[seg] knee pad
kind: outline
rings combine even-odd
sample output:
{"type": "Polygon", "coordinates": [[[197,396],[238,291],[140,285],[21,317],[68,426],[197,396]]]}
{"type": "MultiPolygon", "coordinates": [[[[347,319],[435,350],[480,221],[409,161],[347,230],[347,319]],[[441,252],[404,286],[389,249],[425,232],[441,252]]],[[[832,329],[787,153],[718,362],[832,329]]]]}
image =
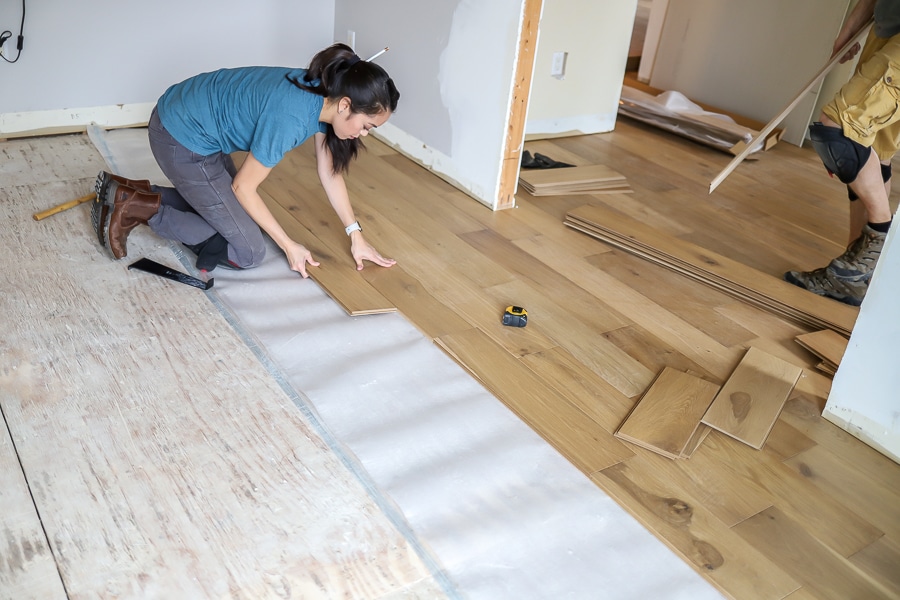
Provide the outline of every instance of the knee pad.
{"type": "Polygon", "coordinates": [[[872,149],[862,145],[846,137],[840,129],[826,126],[816,122],[809,126],[810,137],[813,147],[829,172],[837,176],[842,183],[848,184],[854,181],[867,161],[872,149]]]}

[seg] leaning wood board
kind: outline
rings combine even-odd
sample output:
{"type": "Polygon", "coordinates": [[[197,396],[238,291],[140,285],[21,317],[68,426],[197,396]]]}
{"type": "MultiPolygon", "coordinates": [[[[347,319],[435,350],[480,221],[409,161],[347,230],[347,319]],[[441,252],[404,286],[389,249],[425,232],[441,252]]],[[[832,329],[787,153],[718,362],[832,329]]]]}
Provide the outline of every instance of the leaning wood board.
{"type": "Polygon", "coordinates": [[[762,448],[791,391],[802,373],[801,368],[752,346],[719,392],[704,416],[701,422],[757,449],[762,448]]]}
{"type": "Polygon", "coordinates": [[[697,432],[701,419],[718,392],[719,386],[703,379],[665,366],[614,435],[619,438],[633,443],[672,459],[684,458],[692,454],[705,436],[697,432]]]}

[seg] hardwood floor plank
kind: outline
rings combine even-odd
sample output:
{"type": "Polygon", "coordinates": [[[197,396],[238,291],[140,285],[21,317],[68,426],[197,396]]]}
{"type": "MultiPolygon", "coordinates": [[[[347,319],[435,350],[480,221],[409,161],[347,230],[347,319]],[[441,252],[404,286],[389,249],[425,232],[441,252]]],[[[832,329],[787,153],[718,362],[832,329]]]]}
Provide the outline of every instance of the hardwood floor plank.
{"type": "Polygon", "coordinates": [[[615,433],[616,437],[635,443],[673,459],[680,458],[686,452],[703,416],[719,389],[718,385],[700,378],[667,367],[662,370],[615,433]]]}
{"type": "Polygon", "coordinates": [[[633,401],[578,360],[563,348],[552,348],[547,350],[523,356],[520,360],[539,377],[603,427],[611,436],[633,406],[633,401]]]}
{"type": "MultiPolygon", "coordinates": [[[[525,307],[529,312],[529,324],[525,329],[538,328],[542,334],[554,342],[545,348],[560,346],[626,396],[631,397],[643,392],[654,376],[652,372],[621,349],[603,337],[603,329],[594,326],[590,320],[573,316],[562,309],[556,299],[546,297],[543,292],[518,281],[485,289],[484,293],[506,303],[525,307]]],[[[487,331],[493,336],[495,326],[487,331]]]]}
{"type": "Polygon", "coordinates": [[[529,253],[523,250],[517,245],[489,230],[484,230],[459,236],[477,251],[491,257],[520,281],[526,282],[537,289],[548,298],[556,302],[561,309],[569,313],[580,322],[590,323],[599,331],[606,331],[626,325],[627,321],[617,312],[602,303],[598,303],[596,297],[579,285],[579,281],[560,273],[529,253]]]}
{"type": "Polygon", "coordinates": [[[435,342],[460,364],[472,372],[493,394],[539,434],[587,475],[631,457],[633,453],[580,410],[536,376],[533,372],[476,328],[463,332],[436,338],[435,342]]]}
{"type": "Polygon", "coordinates": [[[814,446],[816,442],[785,422],[783,419],[779,418],[776,422],[766,441],[763,451],[769,453],[779,460],[785,460],[794,456],[814,446]]]}
{"type": "Polygon", "coordinates": [[[652,264],[642,268],[642,259],[619,250],[588,257],[589,263],[612,275],[630,287],[671,312],[726,347],[743,345],[755,337],[752,333],[716,311],[716,306],[731,303],[733,298],[723,292],[699,287],[689,279],[661,266],[652,264]]]}
{"type": "Polygon", "coordinates": [[[799,475],[811,482],[828,496],[836,499],[859,514],[865,515],[865,519],[895,539],[900,539],[900,478],[896,477],[883,480],[877,480],[858,470],[825,447],[817,445],[789,459],[785,463],[799,475]]]}
{"type": "Polygon", "coordinates": [[[308,272],[311,278],[321,285],[328,294],[351,315],[360,315],[395,312],[397,307],[359,276],[352,262],[346,256],[334,251],[331,245],[307,229],[293,217],[290,209],[284,208],[283,201],[276,200],[264,192],[260,192],[267,197],[267,205],[282,227],[294,239],[308,240],[304,244],[309,244],[314,257],[321,263],[318,267],[310,266],[308,272]]]}
{"type": "Polygon", "coordinates": [[[598,300],[616,308],[619,312],[655,335],[714,375],[724,379],[739,359],[740,353],[723,346],[612,276],[584,261],[574,260],[566,255],[564,248],[542,237],[518,240],[515,244],[571,280],[578,282],[580,287],[592,293],[598,300]]]}
{"type": "Polygon", "coordinates": [[[364,269],[360,274],[369,284],[387,299],[413,324],[426,336],[431,338],[468,329],[473,326],[428,292],[420,282],[411,276],[398,264],[388,269],[376,268],[364,269]]]}
{"type": "Polygon", "coordinates": [[[681,468],[689,474],[700,490],[717,490],[708,500],[708,508],[726,523],[732,526],[757,513],[761,504],[774,505],[840,556],[849,556],[880,537],[882,532],[866,513],[827,494],[818,493],[815,487],[776,457],[753,449],[722,434],[709,436],[699,452],[688,461],[683,461],[681,468]],[[722,471],[717,465],[730,465],[727,472],[722,471]],[[741,513],[741,508],[756,511],[741,513]]]}
{"type": "Polygon", "coordinates": [[[624,248],[655,257],[660,262],[684,272],[693,274],[705,282],[725,284],[725,289],[739,292],[741,298],[757,298],[774,307],[797,312],[810,318],[812,323],[822,323],[843,333],[851,330],[858,311],[852,307],[809,293],[778,278],[765,276],[754,269],[726,257],[676,238],[667,236],[596,206],[585,205],[567,213],[567,224],[575,226],[586,226],[591,229],[581,229],[602,236],[605,241],[620,243],[624,248]]]}
{"type": "Polygon", "coordinates": [[[757,449],[762,447],[801,373],[801,368],[756,348],[751,347],[722,388],[703,418],[703,422],[757,449]]]}
{"type": "Polygon", "coordinates": [[[897,568],[900,563],[900,544],[895,536],[885,535],[850,557],[850,561],[861,571],[880,584],[893,597],[900,597],[900,569],[897,568]]]}
{"type": "Polygon", "coordinates": [[[762,552],[778,561],[779,566],[792,577],[799,581],[817,597],[826,600],[845,600],[849,598],[887,599],[891,596],[878,585],[874,583],[853,565],[830,551],[807,532],[778,509],[773,507],[735,526],[734,531],[762,552]]]}
{"type": "Polygon", "coordinates": [[[606,469],[591,477],[597,484],[615,498],[679,555],[729,597],[744,599],[781,599],[799,587],[799,583],[764,554],[745,542],[708,512],[701,501],[696,500],[640,460],[639,456],[606,469]]]}
{"type": "Polygon", "coordinates": [[[823,330],[799,335],[795,338],[798,343],[811,352],[833,365],[839,365],[847,346],[849,340],[845,337],[830,330],[823,330]]]}

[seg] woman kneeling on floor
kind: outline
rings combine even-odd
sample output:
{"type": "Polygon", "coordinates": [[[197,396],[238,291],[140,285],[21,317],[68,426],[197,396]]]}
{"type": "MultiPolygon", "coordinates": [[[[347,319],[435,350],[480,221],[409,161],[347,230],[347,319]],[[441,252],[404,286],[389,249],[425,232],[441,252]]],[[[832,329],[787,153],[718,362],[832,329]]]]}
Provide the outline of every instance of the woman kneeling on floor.
{"type": "Polygon", "coordinates": [[[390,76],[379,66],[361,59],[345,44],[335,44],[315,54],[307,69],[272,67],[245,67],[200,74],[170,87],[161,97],[151,115],[148,129],[151,150],[161,169],[175,187],[156,186],[103,172],[98,175],[91,219],[99,240],[118,259],[127,255],[126,238],[137,225],[146,224],[160,236],[180,242],[197,254],[197,268],[209,272],[217,266],[248,268],[260,265],[265,254],[264,232],[270,236],[286,255],[290,268],[307,278],[307,265],[319,265],[308,249],[288,236],[265,205],[257,189],[287,152],[314,136],[318,176],[330,202],[350,237],[351,253],[359,270],[365,259],[386,268],[395,264],[366,242],[353,211],[343,176],[370,129],[384,124],[395,110],[400,96],[390,76]],[[236,169],[230,154],[239,151],[249,152],[240,168],[236,169]]]}

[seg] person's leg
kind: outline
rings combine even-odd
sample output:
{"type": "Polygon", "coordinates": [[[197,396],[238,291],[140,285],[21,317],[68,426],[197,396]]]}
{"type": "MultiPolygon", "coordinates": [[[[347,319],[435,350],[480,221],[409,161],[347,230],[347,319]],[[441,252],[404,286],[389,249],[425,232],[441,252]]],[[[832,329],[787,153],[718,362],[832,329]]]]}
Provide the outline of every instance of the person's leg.
{"type": "Polygon", "coordinates": [[[888,199],[890,171],[882,168],[885,161],[888,165],[900,137],[900,112],[895,99],[900,91],[888,74],[900,60],[900,35],[886,41],[870,36],[862,53],[857,71],[824,109],[819,121],[810,126],[810,136],[813,146],[828,170],[841,179],[858,199],[851,202],[849,235],[852,241],[844,253],[830,262],[828,266],[808,272],[790,271],[784,274],[786,280],[815,293],[855,305],[860,304],[865,295],[873,270],[881,251],[891,219],[888,199]]]}
{"type": "MultiPolygon", "coordinates": [[[[856,240],[862,232],[863,228],[869,221],[867,212],[864,203],[859,201],[859,197],[848,184],[847,188],[849,201],[849,230],[848,245],[856,240]]],[[[888,199],[890,199],[892,170],[890,160],[881,160],[881,173],[884,184],[885,194],[888,199]]]]}
{"type": "Polygon", "coordinates": [[[222,253],[222,258],[241,268],[257,267],[265,255],[264,237],[260,229],[240,205],[232,190],[235,168],[230,156],[221,153],[210,156],[203,156],[193,153],[172,138],[160,123],[155,111],[150,120],[149,132],[151,149],[161,169],[176,188],[164,198],[162,209],[148,222],[152,229],[163,236],[180,241],[192,248],[206,248],[207,253],[217,247],[222,253]],[[194,212],[179,209],[179,199],[194,212]],[[214,238],[218,234],[226,243],[220,243],[214,238]]]}

